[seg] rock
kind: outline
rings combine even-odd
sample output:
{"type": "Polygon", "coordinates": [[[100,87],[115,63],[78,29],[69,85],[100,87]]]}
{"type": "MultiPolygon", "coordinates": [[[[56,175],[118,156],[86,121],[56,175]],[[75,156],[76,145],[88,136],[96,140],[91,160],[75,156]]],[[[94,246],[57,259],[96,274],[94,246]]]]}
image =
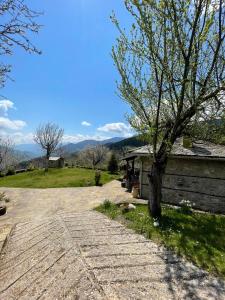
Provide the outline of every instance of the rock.
{"type": "Polygon", "coordinates": [[[128,206],[129,211],[130,210],[132,210],[136,209],[136,206],[130,203],[128,206]]]}
{"type": "Polygon", "coordinates": [[[136,206],[130,203],[124,203],[120,205],[120,209],[121,208],[123,212],[128,212],[132,210],[136,209],[136,206]]]}
{"type": "Polygon", "coordinates": [[[158,221],[154,221],[153,224],[154,227],[159,227],[159,222],[158,221]]]}

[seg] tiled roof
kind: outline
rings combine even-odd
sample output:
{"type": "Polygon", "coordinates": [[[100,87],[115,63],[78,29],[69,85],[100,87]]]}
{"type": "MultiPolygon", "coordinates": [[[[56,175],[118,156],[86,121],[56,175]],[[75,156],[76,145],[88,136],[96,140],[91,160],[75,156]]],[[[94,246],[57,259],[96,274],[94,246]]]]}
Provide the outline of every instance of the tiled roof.
{"type": "Polygon", "coordinates": [[[60,159],[60,157],[51,157],[50,156],[49,161],[56,161],[60,159]]]}
{"type": "MultiPolygon", "coordinates": [[[[202,158],[200,157],[213,158],[221,158],[225,159],[225,146],[201,141],[195,142],[193,143],[193,147],[189,148],[185,148],[182,144],[182,139],[179,139],[174,145],[172,150],[171,152],[171,156],[177,156],[181,157],[183,156],[196,157],[202,158]]],[[[143,147],[135,149],[127,153],[126,157],[124,158],[128,158],[134,156],[143,156],[153,153],[151,144],[143,147]]]]}

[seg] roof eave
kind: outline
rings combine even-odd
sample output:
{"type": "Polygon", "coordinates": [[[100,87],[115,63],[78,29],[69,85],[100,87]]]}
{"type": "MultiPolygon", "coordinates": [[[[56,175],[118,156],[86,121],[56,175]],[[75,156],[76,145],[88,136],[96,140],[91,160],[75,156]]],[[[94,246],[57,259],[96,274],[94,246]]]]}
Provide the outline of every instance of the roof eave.
{"type": "MultiPolygon", "coordinates": [[[[191,155],[185,155],[180,154],[178,155],[174,154],[170,154],[169,157],[173,158],[188,159],[192,159],[209,160],[214,160],[225,161],[225,157],[213,156],[209,156],[191,155]]],[[[148,156],[152,157],[152,154],[150,153],[133,153],[132,155],[126,156],[121,160],[127,160],[138,157],[143,157],[148,156]]]]}

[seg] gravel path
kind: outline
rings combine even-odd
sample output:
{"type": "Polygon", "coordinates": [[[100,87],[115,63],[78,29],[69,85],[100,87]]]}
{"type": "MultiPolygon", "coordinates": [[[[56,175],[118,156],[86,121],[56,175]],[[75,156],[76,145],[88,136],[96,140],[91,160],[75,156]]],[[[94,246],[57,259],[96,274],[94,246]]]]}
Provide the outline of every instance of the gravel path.
{"type": "Polygon", "coordinates": [[[14,224],[21,222],[33,221],[52,216],[59,212],[65,211],[66,212],[80,212],[92,209],[102,203],[106,199],[116,202],[121,201],[134,201],[130,194],[120,187],[120,182],[115,180],[101,187],[97,187],[65,188],[40,189],[18,188],[0,188],[0,192],[5,192],[6,194],[11,200],[7,205],[7,214],[0,217],[0,249],[6,236],[14,224]]]}
{"type": "Polygon", "coordinates": [[[0,188],[0,192],[4,191],[11,201],[6,205],[8,206],[7,215],[0,218],[0,225],[4,223],[15,223],[39,219],[39,218],[48,217],[60,211],[79,212],[94,208],[104,201],[105,199],[109,199],[114,202],[124,200],[132,200],[131,194],[122,189],[120,185],[120,182],[115,180],[101,187],[95,187],[97,186],[90,187],[60,188],[40,189],[18,188],[0,188]]]}
{"type": "Polygon", "coordinates": [[[190,264],[179,259],[170,252],[119,224],[96,212],[89,211],[80,213],[59,213],[52,217],[37,221],[17,224],[11,233],[3,249],[0,259],[0,299],[114,299],[208,299],[225,299],[225,287],[223,282],[211,277],[207,273],[202,271],[190,264]]]}

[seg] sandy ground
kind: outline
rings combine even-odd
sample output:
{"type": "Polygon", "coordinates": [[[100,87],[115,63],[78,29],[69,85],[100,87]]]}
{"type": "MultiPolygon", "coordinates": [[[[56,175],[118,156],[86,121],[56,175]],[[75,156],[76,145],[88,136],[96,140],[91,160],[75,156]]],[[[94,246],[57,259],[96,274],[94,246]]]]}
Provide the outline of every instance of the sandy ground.
{"type": "Polygon", "coordinates": [[[120,187],[120,182],[115,180],[101,187],[64,188],[40,189],[14,188],[0,188],[0,192],[5,192],[10,201],[7,205],[7,214],[3,216],[0,216],[0,246],[13,225],[17,223],[37,220],[54,215],[58,212],[82,212],[96,207],[106,199],[116,202],[119,201],[134,201],[130,194],[120,187]]]}

